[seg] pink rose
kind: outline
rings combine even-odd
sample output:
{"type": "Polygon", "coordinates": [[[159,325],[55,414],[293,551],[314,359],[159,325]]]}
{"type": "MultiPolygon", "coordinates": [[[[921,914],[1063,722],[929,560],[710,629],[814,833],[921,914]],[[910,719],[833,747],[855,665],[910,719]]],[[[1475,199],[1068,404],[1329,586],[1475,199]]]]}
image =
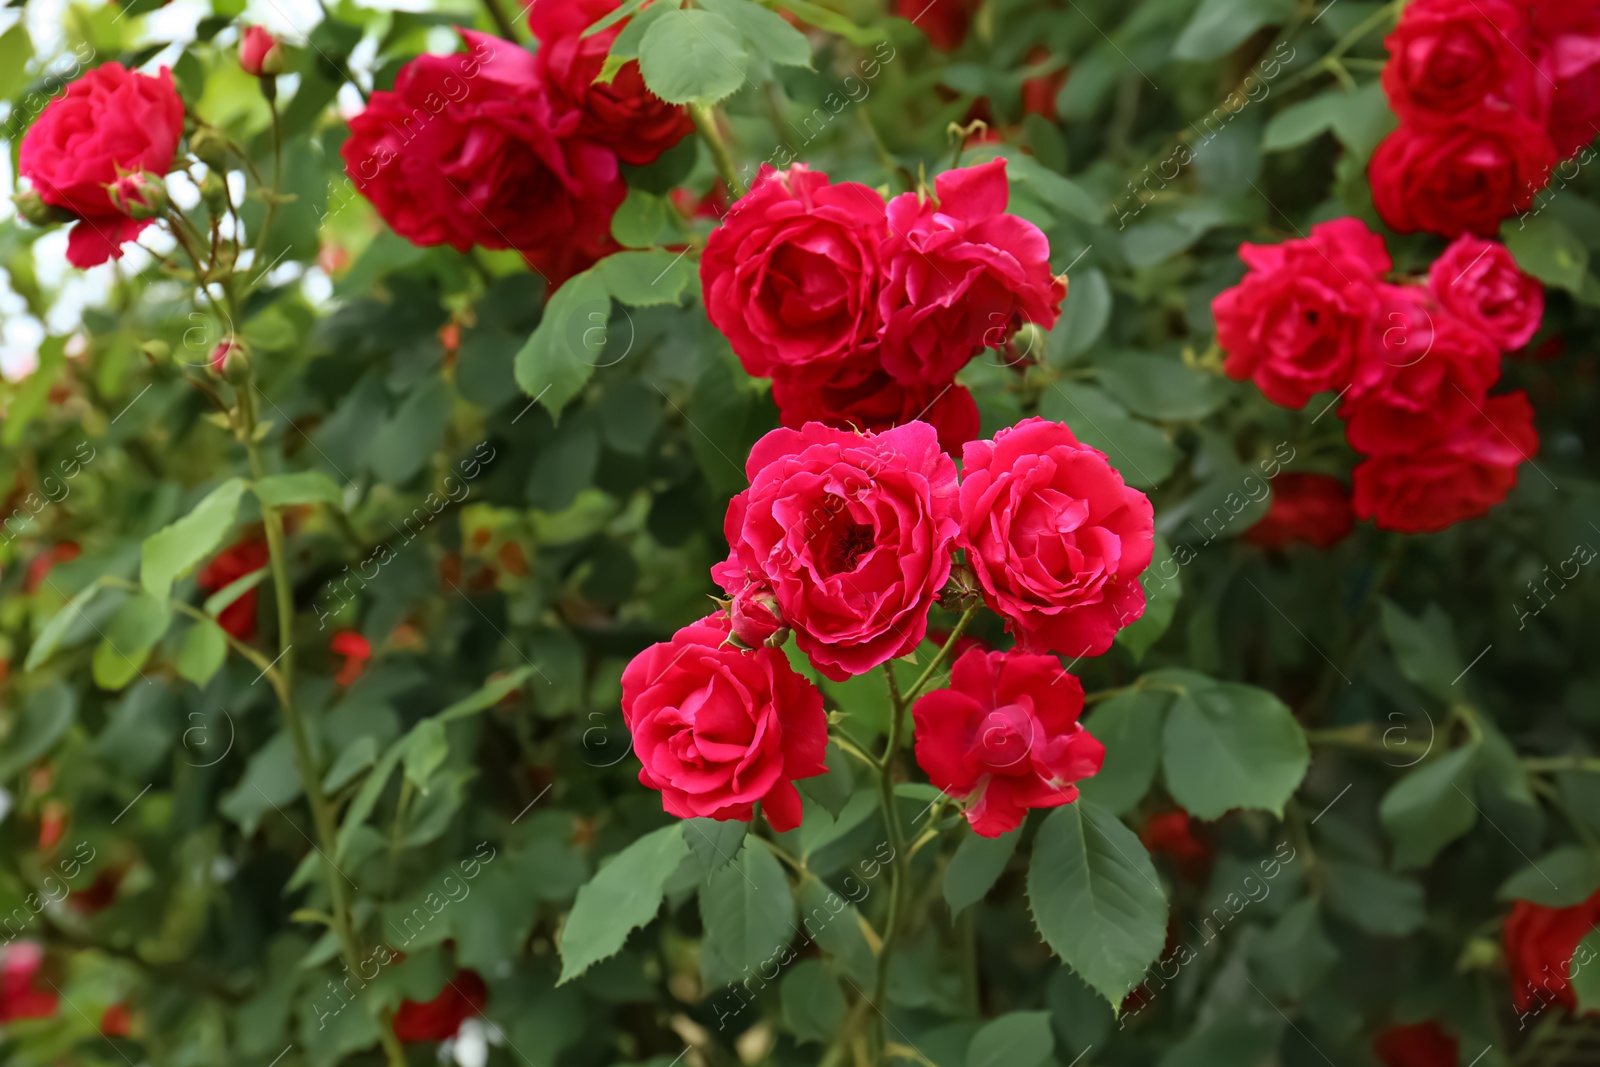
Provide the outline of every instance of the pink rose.
{"type": "Polygon", "coordinates": [[[1081,683],[1052,656],[970,649],[953,663],[949,688],[926,693],[914,703],[915,757],[933,785],[967,802],[966,816],[976,834],[994,838],[1020,826],[1029,809],[1055,807],[1075,800],[1079,792],[1075,782],[1098,773],[1104,758],[1104,746],[1077,722],[1085,701],[1081,683]]]}
{"type": "Polygon", "coordinates": [[[621,676],[623,714],[641,764],[640,783],[662,792],[664,810],[679,817],[750,821],[757,801],[774,829],[782,833],[801,824],[801,802],[793,781],[826,773],[827,726],[821,694],[809,680],[794,671],[783,652],[767,648],[741,650],[729,643],[730,622],[720,613],[683,627],[669,641],[651,645],[632,660],[621,676]]]}
{"type": "Polygon", "coordinates": [[[1338,414],[1347,421],[1347,436],[1353,448],[1367,454],[1406,452],[1439,441],[1472,419],[1500,374],[1500,352],[1485,334],[1447,311],[1426,306],[1427,290],[1418,286],[1385,286],[1382,304],[1372,326],[1369,345],[1360,358],[1338,414]]]}
{"type": "Polygon", "coordinates": [[[751,487],[731,500],[724,525],[731,556],[712,570],[715,581],[735,596],[750,582],[766,583],[776,597],[783,619],[794,629],[798,646],[824,676],[839,682],[911,651],[924,637],[930,605],[950,573],[953,540],[957,531],[957,477],[954,462],[939,449],[935,431],[925,423],[915,422],[877,434],[860,434],[809,423],[799,430],[775,429],[756,443],[746,465],[751,487]]]}
{"type": "Polygon", "coordinates": [[[584,30],[620,5],[620,0],[537,0],[528,13],[528,25],[541,44],[534,58],[550,90],[562,106],[581,112],[579,135],[613,150],[624,163],[641,166],[652,162],[694,130],[686,108],[666,103],[646,89],[637,61],[626,62],[609,82],[597,81],[612,43],[628,23],[624,18],[601,32],[584,37],[584,30]]]}
{"type": "Polygon", "coordinates": [[[961,533],[958,542],[983,591],[985,602],[1002,617],[1023,651],[1052,651],[1075,657],[1105,653],[1118,630],[1141,617],[1146,599],[1139,578],[1153,554],[1153,509],[1144,494],[1126,485],[1101,452],[1080,443],[1066,425],[1035,417],[965,447],[961,488],[961,533]]]}
{"type": "Polygon", "coordinates": [[[246,73],[256,77],[276,75],[283,72],[285,62],[282,47],[276,37],[263,27],[252,24],[243,31],[239,44],[239,59],[241,67],[246,73]]]}
{"type": "Polygon", "coordinates": [[[783,172],[764,165],[750,192],[734,204],[721,226],[711,232],[700,268],[706,311],[713,325],[724,334],[749,375],[765,378],[781,371],[824,377],[840,364],[874,345],[880,326],[876,304],[880,277],[880,249],[887,239],[884,201],[873,189],[854,183],[831,184],[827,176],[798,163],[783,172]]]}
{"type": "Polygon", "coordinates": [[[881,355],[882,367],[902,383],[948,383],[969,360],[986,348],[999,348],[1026,321],[1048,329],[1056,323],[1067,286],[1050,272],[1048,239],[1035,225],[1005,212],[1009,196],[1005,159],[947,172],[935,178],[936,199],[921,200],[916,192],[897,196],[888,205],[889,240],[883,252],[885,274],[878,305],[884,322],[881,355]]]}
{"type": "Polygon", "coordinates": [[[577,136],[578,113],[556,109],[545,90],[532,55],[514,43],[463,29],[470,52],[447,55],[422,55],[408,62],[398,74],[393,91],[376,91],[366,109],[350,121],[350,136],[340,150],[351,180],[398,234],[419,245],[448,244],[464,253],[475,245],[493,249],[515,248],[555,284],[592,263],[608,244],[611,215],[627,194],[616,157],[609,150],[577,136]]]}
{"type": "Polygon", "coordinates": [[[1382,239],[1355,218],[1342,218],[1314,226],[1309,237],[1271,245],[1241,244],[1238,254],[1251,269],[1242,281],[1215,298],[1212,307],[1220,347],[1228,354],[1223,369],[1235,380],[1252,379],[1269,400],[1285,407],[1300,408],[1316,393],[1341,389],[1347,385],[1377,299],[1378,278],[1393,267],[1382,239]]]}
{"type": "Polygon", "coordinates": [[[1545,300],[1541,282],[1521,272],[1509,251],[1500,244],[1465,234],[1452,243],[1429,269],[1428,284],[1438,304],[1485,334],[1503,351],[1512,351],[1527,345],[1542,324],[1545,300]]]}
{"type": "Polygon", "coordinates": [[[113,61],[93,69],[68,87],[64,94],[48,103],[21,140],[18,173],[29,180],[45,204],[69,211],[79,219],[70,232],[67,257],[73,265],[84,269],[122,256],[121,245],[138,237],[150,219],[132,219],[114,205],[106,190],[123,175],[140,170],[160,177],[170,171],[183,127],[184,108],[166,66],[154,77],[134,72],[113,61]]]}

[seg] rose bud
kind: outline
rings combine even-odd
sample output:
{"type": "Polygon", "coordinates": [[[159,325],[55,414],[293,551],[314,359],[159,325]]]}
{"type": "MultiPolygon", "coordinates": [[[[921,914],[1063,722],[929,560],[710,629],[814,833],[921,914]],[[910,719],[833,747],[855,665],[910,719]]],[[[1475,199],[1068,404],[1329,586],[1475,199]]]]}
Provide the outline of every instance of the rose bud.
{"type": "Polygon", "coordinates": [[[211,370],[217,375],[230,380],[239,380],[248,368],[248,360],[242,345],[235,338],[227,338],[220,342],[213,350],[209,358],[211,370]]]}
{"type": "Polygon", "coordinates": [[[247,74],[258,77],[271,77],[283,72],[285,64],[282,46],[275,36],[261,26],[250,26],[244,30],[239,43],[239,63],[247,74]]]}
{"type": "Polygon", "coordinates": [[[43,227],[74,220],[75,216],[68,210],[47,204],[36,190],[29,189],[16,194],[12,198],[20,217],[33,226],[43,227]]]}
{"type": "Polygon", "coordinates": [[[779,648],[788,637],[789,629],[783,618],[776,598],[769,588],[761,584],[752,584],[747,586],[734,597],[729,610],[732,621],[732,636],[739,642],[751,648],[779,648]]]}
{"type": "Polygon", "coordinates": [[[164,212],[168,202],[165,187],[161,178],[144,171],[136,171],[121,176],[106,187],[108,199],[116,210],[135,220],[145,220],[160,217],[164,212]]]}

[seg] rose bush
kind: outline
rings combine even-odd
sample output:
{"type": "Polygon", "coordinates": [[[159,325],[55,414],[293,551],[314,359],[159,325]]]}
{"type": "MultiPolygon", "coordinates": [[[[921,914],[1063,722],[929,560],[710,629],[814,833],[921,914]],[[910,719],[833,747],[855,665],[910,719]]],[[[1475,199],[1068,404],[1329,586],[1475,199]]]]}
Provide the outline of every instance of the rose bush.
{"type": "Polygon", "coordinates": [[[527,6],[335,4],[290,12],[215,4],[13,9],[0,34],[17,210],[0,238],[0,1065],[776,1067],[1316,1064],[1549,1067],[1580,1061],[1600,1017],[1600,681],[1593,660],[1600,480],[1595,471],[1600,0],[1447,0],[1303,6],[1224,0],[540,0],[527,6]]]}

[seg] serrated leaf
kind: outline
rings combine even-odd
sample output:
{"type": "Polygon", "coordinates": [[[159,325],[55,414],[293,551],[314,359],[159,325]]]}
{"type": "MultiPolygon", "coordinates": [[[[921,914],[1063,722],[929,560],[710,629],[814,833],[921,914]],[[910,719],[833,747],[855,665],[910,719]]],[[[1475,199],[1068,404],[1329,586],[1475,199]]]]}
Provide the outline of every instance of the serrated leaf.
{"type": "Polygon", "coordinates": [[[1163,767],[1168,790],[1179,804],[1197,818],[1210,821],[1235,808],[1260,808],[1281,816],[1283,807],[1304,777],[1309,764],[1309,746],[1304,733],[1286,705],[1265,690],[1233,683],[1215,683],[1190,689],[1174,698],[1163,732],[1163,767]]]}
{"type": "Polygon", "coordinates": [[[605,355],[606,329],[612,308],[609,288],[600,272],[592,269],[571,277],[550,299],[538,326],[514,359],[516,380],[526,394],[536,399],[555,417],[584,387],[605,355]]]}
{"type": "Polygon", "coordinates": [[[706,818],[684,820],[684,837],[690,852],[703,874],[709,875],[732,862],[739,853],[751,824],[735,820],[719,820],[706,818]]]}
{"type": "Polygon", "coordinates": [[[668,878],[675,872],[689,852],[679,823],[670,824],[640,838],[610,860],[580,889],[560,934],[559,945],[562,967],[558,985],[565,984],[586,972],[593,964],[617,954],[633,929],[649,924],[659,910],[668,878]]]}
{"type": "Polygon", "coordinates": [[[211,619],[197,621],[187,630],[176,664],[177,674],[203,689],[222,666],[226,659],[228,648],[224,631],[211,619]]]}
{"type": "Polygon", "coordinates": [[[1426,866],[1448,844],[1469,831],[1476,822],[1477,810],[1470,798],[1474,782],[1477,751],[1476,746],[1465,746],[1425,763],[1410,772],[1389,789],[1379,806],[1380,821],[1395,844],[1394,866],[1404,869],[1426,866]]]}
{"type": "Polygon", "coordinates": [[[1048,1011],[1011,1012],[987,1023],[974,1034],[968,1047],[966,1062],[967,1067],[1038,1067],[1050,1060],[1055,1044],[1048,1011]]]}
{"type": "Polygon", "coordinates": [[[752,52],[775,64],[808,68],[812,66],[811,44],[802,33],[774,12],[748,0],[697,0],[697,7],[720,15],[738,28],[752,52]]]}
{"type": "Polygon", "coordinates": [[[218,549],[235,521],[238,505],[247,485],[242,479],[232,478],[220,485],[197,504],[190,513],[145,539],[142,546],[140,577],[145,588],[157,601],[169,599],[172,582],[191,571],[218,549]]]}
{"type": "Polygon", "coordinates": [[[270,507],[282,507],[294,505],[319,504],[339,505],[342,501],[342,491],[336,482],[325,473],[318,471],[305,471],[296,473],[268,476],[255,483],[253,489],[263,505],[270,507]]]}
{"type": "Polygon", "coordinates": [[[840,983],[819,960],[812,959],[797,962],[784,978],[780,989],[784,1024],[802,1042],[830,1042],[845,1020],[847,1005],[840,983]]]}
{"type": "Polygon", "coordinates": [[[1142,979],[1164,945],[1168,907],[1149,856],[1137,837],[1115,817],[1082,799],[1054,809],[1044,820],[1035,839],[1027,879],[1029,905],[1037,930],[1052,950],[1095,991],[1117,1006],[1142,979]]]}
{"type": "Polygon", "coordinates": [[[1162,735],[1162,725],[1173,694],[1161,690],[1132,688],[1095,707],[1084,720],[1085,729],[1105,746],[1105,758],[1099,773],[1078,783],[1082,796],[1111,813],[1120,815],[1132,810],[1149,791],[1161,758],[1160,746],[1154,741],[1162,735]]]}
{"type": "Polygon", "coordinates": [[[639,47],[639,65],[647,87],[668,103],[712,105],[729,96],[746,82],[744,69],[748,59],[743,36],[737,27],[721,16],[704,10],[675,11],[653,22],[646,31],[639,47]]]}
{"type": "Polygon", "coordinates": [[[723,981],[732,981],[742,974],[752,973],[785,951],[797,934],[795,898],[781,864],[760,838],[751,838],[733,862],[713,872],[700,889],[699,902],[704,933],[702,966],[708,977],[723,981]]]}
{"type": "Polygon", "coordinates": [[[943,894],[953,918],[966,908],[986,896],[1004,871],[1020,840],[1021,827],[995,838],[984,837],[971,833],[964,835],[943,876],[943,894]]]}

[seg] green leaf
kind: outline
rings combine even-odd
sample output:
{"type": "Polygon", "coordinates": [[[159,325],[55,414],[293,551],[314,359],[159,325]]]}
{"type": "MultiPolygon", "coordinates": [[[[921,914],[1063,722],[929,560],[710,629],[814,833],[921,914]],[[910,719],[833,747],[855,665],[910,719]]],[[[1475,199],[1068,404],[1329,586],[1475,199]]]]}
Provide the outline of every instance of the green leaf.
{"type": "Polygon", "coordinates": [[[28,84],[27,62],[34,56],[33,43],[24,23],[20,20],[0,35],[0,98],[10,99],[28,84]]]}
{"type": "Polygon", "coordinates": [[[1106,749],[1104,763],[1096,775],[1078,783],[1082,796],[1113,814],[1121,815],[1133,810],[1148,792],[1160,760],[1160,746],[1153,741],[1159,737],[1172,694],[1161,690],[1132,688],[1094,708],[1084,722],[1085,727],[1106,749]]]}
{"type": "Polygon", "coordinates": [[[420,720],[407,735],[402,756],[405,776],[413,785],[425,792],[430,779],[448,756],[449,748],[443,725],[438,717],[420,720]]]}
{"type": "Polygon", "coordinates": [[[560,934],[559,948],[562,964],[558,986],[579,977],[594,964],[619,952],[632,930],[650,923],[660,908],[667,880],[689,854],[680,823],[672,823],[640,838],[612,858],[579,892],[560,934]]]}
{"type": "Polygon", "coordinates": [[[750,827],[749,823],[736,820],[719,820],[707,818],[684,819],[684,837],[690,852],[703,874],[708,875],[731,863],[738,854],[750,827]]]}
{"type": "Polygon", "coordinates": [[[1056,1044],[1050,1023],[1050,1013],[1045,1011],[1009,1013],[987,1023],[972,1038],[968,1048],[966,1067],[1038,1067],[1050,1060],[1056,1044]]]}
{"type": "Polygon", "coordinates": [[[223,795],[217,809],[236,823],[247,836],[253,835],[267,812],[281,809],[295,800],[302,793],[302,782],[295,761],[291,735],[285,731],[280,731],[251,755],[243,776],[233,790],[223,795]]]}
{"type": "Polygon", "coordinates": [[[700,890],[699,902],[704,934],[702,945],[702,967],[707,974],[725,982],[735,980],[742,974],[755,972],[787,950],[797,933],[795,899],[783,869],[771,850],[758,838],[749,838],[735,861],[713,872],[700,890]]]}
{"type": "Polygon", "coordinates": [[[943,882],[943,894],[953,918],[967,907],[983,899],[1003,873],[1021,838],[1022,827],[995,838],[969,833],[964,836],[945,871],[943,882]]]}
{"type": "Polygon", "coordinates": [[[614,40],[602,70],[595,80],[599,83],[610,83],[619,69],[630,61],[637,60],[642,41],[648,29],[658,21],[679,9],[682,0],[655,0],[636,17],[631,19],[614,40]]]}
{"type": "Polygon", "coordinates": [[[1569,974],[1572,989],[1577,999],[1577,1013],[1583,1016],[1600,1009],[1600,926],[1586,935],[1578,945],[1571,960],[1569,974]]]}
{"type": "Polygon", "coordinates": [[[230,583],[207,598],[202,605],[205,613],[214,617],[219,615],[247,592],[257,586],[271,574],[270,566],[264,566],[230,583]]]}
{"type": "Polygon", "coordinates": [[[334,793],[348,785],[359,774],[375,764],[377,756],[377,741],[370,735],[361,735],[348,744],[325,774],[322,787],[325,793],[334,793]]]}
{"type": "Polygon", "coordinates": [[[1201,419],[1225,403],[1227,390],[1223,380],[1216,375],[1190,367],[1175,359],[1128,352],[1098,366],[1100,384],[1114,397],[1135,414],[1154,419],[1177,420],[1201,419]]]}
{"type": "Polygon", "coordinates": [[[1043,417],[1066,424],[1082,442],[1105,453],[1112,465],[1129,485],[1139,488],[1153,488],[1169,476],[1180,458],[1180,453],[1161,429],[1149,423],[1129,418],[1125,408],[1099,388],[1074,382],[1055,382],[1041,396],[1039,412],[1043,417]]]}
{"type": "Polygon", "coordinates": [[[1263,133],[1261,147],[1264,152],[1278,152],[1307,143],[1332,129],[1335,115],[1345,90],[1335,88],[1293,104],[1276,113],[1268,123],[1263,133]]]}
{"type": "Polygon", "coordinates": [[[1171,1046],[1158,1062],[1157,1067],[1264,1067],[1275,1060],[1274,1053],[1280,1043],[1281,1026],[1269,1018],[1258,1021],[1224,1018],[1212,1023],[1171,1046]]]}
{"type": "Polygon", "coordinates": [[[129,596],[112,616],[93,655],[92,666],[94,679],[101,688],[112,690],[121,689],[139,675],[156,643],[164,636],[171,621],[171,609],[166,601],[142,593],[129,596]]]}
{"type": "Polygon", "coordinates": [[[1154,540],[1154,552],[1150,563],[1140,580],[1145,592],[1146,605],[1143,615],[1119,632],[1115,640],[1129,651],[1136,663],[1141,662],[1151,646],[1155,644],[1169,628],[1182,595],[1182,585],[1170,546],[1163,535],[1157,534],[1154,540]],[[1169,570],[1174,574],[1170,579],[1162,576],[1169,570]]]}
{"type": "Polygon", "coordinates": [[[1050,332],[1047,350],[1048,363],[1063,367],[1089,350],[1102,335],[1110,321],[1113,299],[1109,284],[1101,270],[1092,268],[1071,276],[1060,320],[1050,332]]]}
{"type": "Polygon", "coordinates": [[[1214,820],[1233,808],[1262,808],[1281,817],[1284,805],[1303,779],[1309,764],[1309,747],[1304,733],[1286,705],[1265,690],[1233,683],[1216,683],[1187,690],[1174,699],[1163,733],[1163,764],[1168,790],[1179,804],[1200,820],[1214,820]]]}
{"type": "Polygon", "coordinates": [[[1395,844],[1394,865],[1402,870],[1428,865],[1441,849],[1470,830],[1476,822],[1477,810],[1470,798],[1476,764],[1477,746],[1465,746],[1425,763],[1402,778],[1386,793],[1379,807],[1380,821],[1395,844]]]}
{"type": "Polygon", "coordinates": [[[826,32],[836,34],[857,45],[868,45],[884,40],[885,34],[881,29],[861,27],[844,16],[811,0],[774,0],[778,6],[798,16],[801,20],[826,32]]]}
{"type": "Polygon", "coordinates": [[[253,489],[263,505],[270,507],[280,507],[309,504],[327,504],[339,507],[342,501],[342,491],[336,482],[325,473],[318,471],[306,471],[296,473],[268,476],[255,483],[253,489]]]}
{"type": "MultiPolygon", "coordinates": [[[[46,409],[50,394],[65,365],[65,337],[47,337],[38,348],[38,364],[34,371],[17,386],[7,406],[3,429],[0,433],[0,444],[13,448],[21,442],[24,432],[33,418],[46,409]]],[[[0,37],[0,43],[18,31],[26,32],[20,21],[0,37]]],[[[17,67],[17,73],[22,73],[22,67],[17,67]]]]}
{"type": "Polygon", "coordinates": [[[684,291],[695,275],[695,263],[684,254],[661,250],[619,252],[605,258],[597,266],[612,297],[621,303],[636,307],[678,304],[684,291]]]}
{"type": "Polygon", "coordinates": [[[603,16],[584,30],[580,37],[588,37],[604,31],[619,22],[634,15],[648,0],[625,0],[619,7],[603,16]]]}
{"type": "Polygon", "coordinates": [[[1326,976],[1338,959],[1338,953],[1323,931],[1316,898],[1307,898],[1290,907],[1267,934],[1254,944],[1250,952],[1251,963],[1261,976],[1267,991],[1297,1001],[1303,1000],[1326,976]]]}
{"type": "Polygon", "coordinates": [[[168,600],[173,581],[187,574],[218,550],[234,523],[239,503],[247,485],[241,478],[231,478],[212,491],[187,515],[145,539],[142,546],[140,575],[143,586],[157,600],[168,600]]]}
{"type": "Polygon", "coordinates": [[[604,355],[607,325],[611,311],[610,291],[602,275],[594,269],[573,276],[550,298],[540,323],[515,358],[516,380],[525,393],[542,403],[552,416],[559,416],[563,407],[583,389],[604,355]]]}
{"type": "Polygon", "coordinates": [[[7,780],[50,751],[74,721],[77,707],[77,696],[64,682],[55,681],[37,690],[29,696],[23,709],[13,722],[0,747],[0,781],[7,780]]]}
{"type": "Polygon", "coordinates": [[[876,957],[863,932],[861,918],[854,905],[817,878],[805,878],[800,889],[800,925],[803,936],[811,939],[836,962],[839,968],[860,984],[874,981],[876,969],[876,957]]]}
{"type": "Polygon", "coordinates": [[[402,483],[416,475],[440,447],[449,424],[453,393],[451,387],[442,377],[432,376],[409,393],[396,411],[377,432],[367,457],[367,465],[379,478],[392,483],[402,483]]]}
{"type": "Polygon", "coordinates": [[[1522,270],[1541,281],[1576,294],[1583,291],[1588,274],[1589,252],[1579,237],[1563,222],[1550,213],[1541,213],[1508,220],[1501,225],[1502,240],[1522,270]]]}
{"type": "Polygon", "coordinates": [[[1497,897],[1502,900],[1527,900],[1545,907],[1556,908],[1570,907],[1585,902],[1600,886],[1600,852],[1576,845],[1558,848],[1546,854],[1509,878],[1499,889],[1497,897]]]}
{"type": "Polygon", "coordinates": [[[1202,61],[1214,60],[1226,54],[1262,27],[1282,24],[1293,13],[1293,0],[1203,0],[1173,45],[1172,54],[1175,59],[1202,61]]]}
{"type": "Polygon", "coordinates": [[[698,9],[677,12],[652,22],[639,46],[639,65],[647,87],[663,100],[675,104],[712,105],[729,96],[746,82],[744,71],[748,59],[743,36],[737,27],[722,16],[698,9]]]}
{"type": "Polygon", "coordinates": [[[1264,131],[1261,148],[1266,152],[1280,151],[1307,143],[1326,132],[1332,131],[1356,159],[1365,160],[1397,123],[1379,81],[1375,79],[1354,91],[1335,88],[1285,108],[1274,116],[1264,131]]]}
{"type": "Polygon", "coordinates": [[[670,231],[668,222],[676,213],[664,198],[636,188],[630,188],[626,197],[612,217],[611,230],[613,238],[627,248],[646,249],[662,244],[670,231]]]}
{"type": "Polygon", "coordinates": [[[222,666],[226,659],[228,648],[224,631],[213,621],[209,619],[195,622],[186,632],[176,665],[177,674],[203,689],[222,666]]]}
{"type": "Polygon", "coordinates": [[[1380,601],[1381,624],[1400,671],[1409,681],[1445,701],[1460,693],[1452,688],[1462,674],[1464,666],[1457,651],[1450,619],[1436,604],[1430,604],[1419,618],[1413,618],[1388,599],[1380,601]]]}
{"type": "Polygon", "coordinates": [[[839,982],[819,960],[809,959],[795,964],[784,979],[780,990],[784,1023],[800,1042],[829,1042],[836,1036],[845,1019],[847,1004],[839,982]]]}
{"type": "Polygon", "coordinates": [[[1168,907],[1148,855],[1138,838],[1115,817],[1082,799],[1055,809],[1044,820],[1035,839],[1026,885],[1033,921],[1044,940],[1087,984],[1116,1006],[1141,979],[1164,945],[1168,907]]]}
{"type": "Polygon", "coordinates": [[[1378,936],[1404,937],[1421,928],[1426,919],[1425,895],[1419,883],[1375,868],[1325,859],[1322,863],[1326,876],[1326,900],[1331,911],[1361,929],[1378,936]]]}
{"type": "Polygon", "coordinates": [[[85,617],[84,613],[90,601],[105,587],[100,581],[96,580],[77,592],[49,621],[41,630],[30,648],[24,664],[25,671],[33,671],[45,662],[55,651],[67,634],[72,625],[85,617]]]}
{"type": "Polygon", "coordinates": [[[813,62],[810,43],[805,36],[776,13],[748,0],[697,0],[697,7],[724,17],[742,33],[750,51],[774,64],[810,68],[813,62]]]}

